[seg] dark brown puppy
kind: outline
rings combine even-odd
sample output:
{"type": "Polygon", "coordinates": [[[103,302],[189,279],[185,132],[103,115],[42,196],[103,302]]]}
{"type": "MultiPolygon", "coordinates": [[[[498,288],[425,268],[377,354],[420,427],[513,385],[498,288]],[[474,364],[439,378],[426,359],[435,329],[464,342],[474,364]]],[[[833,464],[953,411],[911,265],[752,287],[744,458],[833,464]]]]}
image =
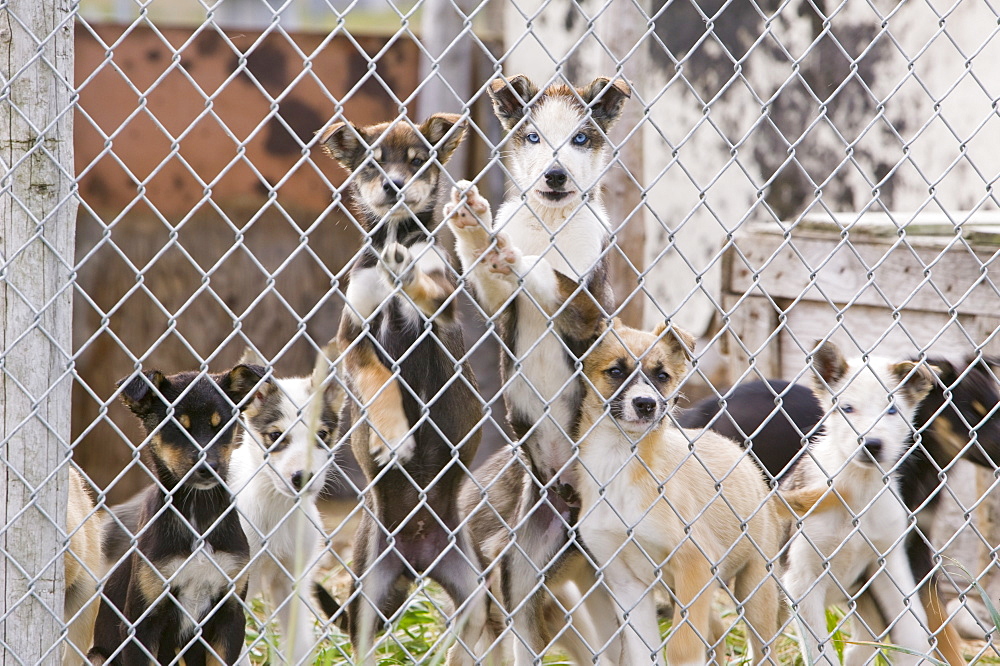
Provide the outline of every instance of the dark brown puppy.
{"type": "Polygon", "coordinates": [[[456,493],[480,442],[481,400],[466,356],[454,293],[457,285],[447,252],[435,238],[443,196],[450,185],[441,168],[465,136],[457,115],[435,114],[417,128],[405,120],[364,127],[343,123],[334,124],[319,137],[325,151],[351,173],[351,188],[368,240],[352,269],[338,338],[352,396],[352,447],[370,484],[355,542],[353,568],[360,586],[349,606],[351,636],[356,656],[368,660],[376,631],[392,618],[407,596],[414,577],[423,572],[441,584],[466,617],[460,620],[462,643],[472,647],[485,621],[478,557],[456,510],[456,493]]]}
{"type": "Polygon", "coordinates": [[[190,372],[167,376],[156,370],[121,381],[122,399],[145,426],[157,482],[144,492],[133,553],[117,562],[105,586],[95,631],[94,645],[89,655],[92,662],[131,666],[153,662],[176,663],[180,654],[187,666],[205,665],[207,657],[233,665],[239,658],[244,641],[245,619],[243,604],[247,582],[245,571],[250,550],[226,483],[230,455],[236,444],[236,409],[261,380],[263,367],[240,365],[225,373],[210,375],[190,372]]]}

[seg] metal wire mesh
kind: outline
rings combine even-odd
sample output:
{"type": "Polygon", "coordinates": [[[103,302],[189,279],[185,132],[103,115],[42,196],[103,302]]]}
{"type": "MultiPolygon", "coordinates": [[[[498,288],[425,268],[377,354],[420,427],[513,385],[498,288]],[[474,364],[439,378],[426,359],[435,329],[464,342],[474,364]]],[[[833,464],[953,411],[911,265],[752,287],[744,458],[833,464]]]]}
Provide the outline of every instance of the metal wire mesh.
{"type": "MultiPolygon", "coordinates": [[[[114,653],[174,664],[203,652],[230,662],[215,621],[233,603],[247,623],[238,643],[241,663],[530,663],[542,659],[624,664],[690,657],[731,664],[764,647],[771,662],[871,663],[862,642],[900,646],[948,663],[996,661],[999,418],[996,337],[1000,295],[991,273],[997,255],[998,13],[991,4],[560,0],[371,2],[238,0],[159,3],[85,1],[56,11],[49,29],[36,28],[28,4],[0,1],[0,42],[31,45],[3,71],[3,112],[30,137],[7,136],[0,189],[7,223],[0,266],[5,412],[0,462],[7,485],[0,534],[7,582],[0,647],[4,663],[84,663],[96,623],[121,634],[114,653]],[[39,214],[24,191],[47,189],[41,174],[20,190],[19,173],[56,164],[70,133],[76,169],[56,166],[54,196],[39,214]],[[424,212],[412,197],[433,177],[457,216],[470,207],[469,227],[424,212]],[[189,511],[185,493],[201,480],[231,489],[211,519],[189,511]],[[141,639],[159,607],[171,607],[179,644],[162,650],[141,639]],[[424,123],[436,113],[455,113],[466,137],[455,152],[424,123]],[[585,194],[553,223],[536,192],[555,187],[585,194]],[[51,113],[41,125],[19,91],[37,70],[52,81],[36,93],[51,113]],[[847,382],[826,373],[819,342],[833,341],[852,364],[847,382]],[[322,150],[339,122],[360,148],[357,163],[322,150]],[[166,515],[189,529],[169,558],[149,545],[163,533],[166,515]],[[393,134],[412,138],[405,178],[388,165],[393,134]],[[115,576],[144,590],[145,605],[116,607],[115,576]],[[52,231],[66,206],[76,206],[75,251],[52,231]],[[171,473],[171,440],[195,453],[181,473],[171,473]],[[386,211],[359,203],[368,186],[390,194],[386,211]],[[43,297],[23,277],[33,271],[57,276],[43,297]],[[208,386],[213,409],[198,415],[185,406],[208,386]],[[23,537],[30,522],[54,539],[49,550],[23,537]],[[56,443],[58,456],[31,455],[32,437],[56,443]],[[240,391],[229,389],[242,363],[256,374],[240,391]],[[566,83],[561,117],[544,90],[566,83]],[[604,107],[619,79],[628,83],[619,108],[604,107]],[[229,522],[243,530],[223,543],[212,540],[229,522]],[[411,240],[396,236],[396,219],[411,220],[411,240]],[[596,218],[606,239],[577,230],[596,218]],[[384,252],[395,240],[408,247],[399,260],[384,252]],[[199,418],[211,420],[212,436],[198,438],[199,418]],[[650,427],[672,457],[652,451],[650,427]],[[773,591],[773,627],[760,619],[773,591]],[[752,581],[735,562],[764,567],[752,581]],[[519,95],[504,119],[503,90],[519,95]],[[440,377],[425,368],[433,356],[447,371],[440,377]],[[136,405],[164,403],[157,419],[136,405]],[[191,370],[177,396],[167,389],[191,370]],[[712,428],[744,445],[713,438],[712,428]]],[[[922,663],[888,646],[881,653],[893,663],[922,663]]]]}

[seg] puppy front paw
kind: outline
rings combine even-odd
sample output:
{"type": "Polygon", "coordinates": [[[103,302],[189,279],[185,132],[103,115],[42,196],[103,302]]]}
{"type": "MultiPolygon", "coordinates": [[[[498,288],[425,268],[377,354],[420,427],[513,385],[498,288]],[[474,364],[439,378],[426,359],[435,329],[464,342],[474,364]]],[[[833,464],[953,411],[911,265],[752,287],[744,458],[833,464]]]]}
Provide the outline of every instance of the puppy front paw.
{"type": "Polygon", "coordinates": [[[386,276],[391,281],[398,279],[404,286],[413,281],[413,261],[410,251],[404,246],[398,243],[390,243],[383,251],[381,255],[381,262],[380,266],[386,274],[386,276]]]}
{"type": "Polygon", "coordinates": [[[452,230],[457,233],[476,234],[487,238],[492,222],[489,203],[480,194],[477,187],[469,181],[463,180],[458,182],[451,192],[451,199],[445,206],[443,210],[444,216],[452,230]]]}
{"type": "Polygon", "coordinates": [[[393,453],[400,465],[404,465],[412,458],[416,445],[415,439],[411,433],[395,441],[389,440],[384,440],[377,434],[372,432],[370,442],[370,451],[376,463],[381,467],[388,465],[393,460],[393,453]]]}
{"type": "Polygon", "coordinates": [[[510,241],[506,234],[499,232],[494,236],[495,244],[483,254],[482,261],[489,271],[494,274],[505,277],[517,277],[514,270],[521,258],[521,253],[510,241]]]}

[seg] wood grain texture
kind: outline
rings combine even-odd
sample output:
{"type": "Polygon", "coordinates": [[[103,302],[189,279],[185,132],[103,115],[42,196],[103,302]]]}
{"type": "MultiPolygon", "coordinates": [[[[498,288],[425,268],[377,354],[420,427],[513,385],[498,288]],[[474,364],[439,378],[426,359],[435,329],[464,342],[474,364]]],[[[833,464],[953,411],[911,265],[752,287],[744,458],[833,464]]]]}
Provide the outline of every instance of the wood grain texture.
{"type": "Polygon", "coordinates": [[[4,553],[0,567],[0,645],[0,663],[56,663],[60,660],[64,586],[62,553],[68,488],[66,461],[69,457],[71,376],[72,280],[76,203],[73,178],[72,114],[73,42],[70,1],[38,3],[34,0],[11,0],[0,11],[0,161],[0,350],[0,518],[0,552],[4,553]]]}

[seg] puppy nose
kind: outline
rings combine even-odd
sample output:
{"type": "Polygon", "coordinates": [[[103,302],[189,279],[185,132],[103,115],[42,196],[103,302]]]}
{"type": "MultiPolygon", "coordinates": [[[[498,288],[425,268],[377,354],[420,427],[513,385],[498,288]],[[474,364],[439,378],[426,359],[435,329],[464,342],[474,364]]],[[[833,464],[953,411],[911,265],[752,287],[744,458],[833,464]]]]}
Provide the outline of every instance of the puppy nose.
{"type": "Polygon", "coordinates": [[[544,174],[546,184],[551,188],[556,189],[560,189],[564,187],[567,181],[567,173],[561,168],[552,168],[544,174]]]}
{"type": "Polygon", "coordinates": [[[882,440],[875,438],[865,438],[863,445],[873,459],[880,460],[880,456],[883,444],[882,440]]]}
{"type": "Polygon", "coordinates": [[[206,481],[215,479],[215,475],[218,471],[219,465],[218,461],[206,461],[195,469],[195,476],[200,480],[206,481]]]}
{"type": "Polygon", "coordinates": [[[383,182],[383,189],[386,194],[395,194],[402,190],[404,184],[402,180],[398,179],[392,179],[386,178],[383,182]]]}
{"type": "Polygon", "coordinates": [[[650,397],[637,397],[633,399],[633,405],[638,415],[643,416],[649,416],[653,415],[656,409],[656,400],[650,397]]]}
{"type": "Polygon", "coordinates": [[[297,491],[301,491],[304,485],[309,482],[312,476],[309,472],[297,471],[291,475],[291,482],[293,486],[297,491]]]}

